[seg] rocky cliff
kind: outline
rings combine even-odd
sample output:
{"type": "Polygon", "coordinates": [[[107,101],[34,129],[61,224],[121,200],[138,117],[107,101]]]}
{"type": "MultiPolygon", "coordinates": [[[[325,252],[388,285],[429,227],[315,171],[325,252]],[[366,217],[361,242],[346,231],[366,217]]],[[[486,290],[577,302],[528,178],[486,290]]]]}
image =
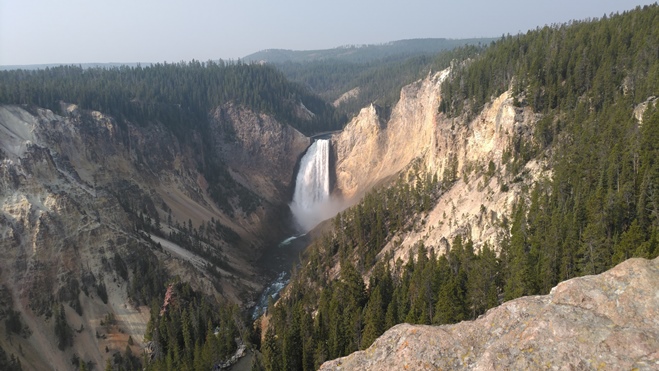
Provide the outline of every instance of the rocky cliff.
{"type": "Polygon", "coordinates": [[[227,104],[212,111],[212,122],[215,144],[231,168],[239,169],[243,184],[272,202],[286,202],[290,200],[292,183],[294,179],[295,165],[310,143],[310,139],[289,125],[283,125],[270,116],[263,114],[259,114],[233,104],[227,104]]]}
{"type": "Polygon", "coordinates": [[[336,158],[336,176],[335,193],[348,200],[361,196],[376,184],[402,170],[415,158],[426,156],[434,146],[434,136],[440,92],[439,86],[447,74],[447,70],[433,75],[407,86],[402,89],[399,101],[389,114],[385,109],[372,105],[365,108],[340,132],[332,136],[332,144],[336,158]]]}
{"type": "Polygon", "coordinates": [[[437,177],[442,184],[443,192],[431,210],[423,215],[424,222],[392,239],[380,255],[391,252],[397,257],[406,258],[411,247],[420,241],[440,251],[456,234],[471,238],[478,247],[486,242],[496,247],[501,219],[509,215],[523,188],[543,177],[551,177],[551,172],[542,158],[526,163],[521,170],[511,171],[511,149],[515,139],[532,140],[532,130],[539,117],[528,108],[515,107],[509,91],[492,100],[475,118],[449,118],[439,112],[441,82],[449,75],[446,70],[431,75],[402,89],[399,101],[389,114],[383,109],[372,105],[364,109],[346,127],[343,131],[332,136],[332,143],[336,158],[336,181],[334,193],[352,203],[375,185],[382,184],[395,175],[408,173],[414,177],[427,174],[437,177]]]}
{"type": "Polygon", "coordinates": [[[248,300],[265,283],[253,263],[263,245],[263,226],[286,200],[296,162],[309,141],[298,132],[270,118],[233,105],[216,109],[211,126],[216,151],[226,165],[223,190],[227,196],[225,205],[218,205],[210,195],[211,186],[199,169],[206,159],[200,133],[192,133],[182,141],[158,123],[142,126],[117,120],[100,112],[80,110],[74,105],[63,105],[61,114],[34,107],[0,106],[0,284],[0,317],[4,319],[16,312],[13,330],[5,327],[0,343],[6,351],[20,356],[22,363],[30,369],[68,369],[73,355],[100,365],[115,351],[124,351],[129,337],[134,339],[133,351],[139,354],[149,315],[148,302],[139,299],[140,285],[148,286],[150,282],[136,280],[137,276],[159,265],[171,276],[178,276],[196,289],[218,298],[240,303],[248,300]],[[62,352],[57,349],[59,340],[54,332],[53,310],[58,303],[64,304],[65,319],[73,337],[72,345],[62,352]],[[249,212],[242,209],[244,193],[255,199],[258,206],[249,212]],[[169,237],[187,235],[194,241],[195,251],[169,237]],[[111,314],[116,320],[116,327],[102,324],[111,314]],[[259,172],[266,170],[266,177],[259,179],[259,172]]]}
{"type": "Polygon", "coordinates": [[[643,259],[631,259],[600,275],[577,278],[560,283],[546,296],[525,297],[511,301],[489,311],[475,321],[437,327],[402,324],[391,328],[366,350],[323,364],[320,370],[379,370],[412,369],[419,370],[458,369],[479,370],[544,369],[616,370],[629,369],[647,370],[659,368],[659,322],[657,318],[659,271],[659,258],[650,261],[643,259]]]}

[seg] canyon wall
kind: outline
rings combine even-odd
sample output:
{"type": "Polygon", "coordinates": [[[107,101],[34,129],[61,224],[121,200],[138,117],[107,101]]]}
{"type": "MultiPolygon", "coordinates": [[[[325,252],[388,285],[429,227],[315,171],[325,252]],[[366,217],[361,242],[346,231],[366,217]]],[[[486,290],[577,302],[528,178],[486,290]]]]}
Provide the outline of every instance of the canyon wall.
{"type": "Polygon", "coordinates": [[[268,115],[255,113],[248,109],[230,103],[215,109],[211,114],[211,126],[216,146],[231,169],[235,169],[240,175],[241,183],[266,199],[274,203],[288,202],[292,195],[292,189],[295,175],[296,163],[311,143],[310,139],[289,125],[284,125],[268,115]]]}
{"type": "Polygon", "coordinates": [[[515,137],[531,141],[534,123],[539,119],[529,108],[516,108],[509,91],[495,98],[474,118],[459,117],[450,119],[440,112],[441,84],[448,74],[446,70],[428,76],[402,89],[400,99],[388,115],[385,110],[374,105],[365,108],[339,133],[332,135],[332,141],[336,158],[336,181],[334,193],[353,203],[374,186],[385,184],[387,180],[402,174],[435,176],[442,184],[443,191],[434,207],[423,216],[424,222],[395,237],[381,253],[393,252],[394,256],[405,259],[412,247],[421,242],[440,252],[458,234],[472,239],[477,247],[486,242],[496,247],[501,218],[509,215],[523,187],[552,174],[543,160],[530,161],[520,173],[512,174],[508,168],[510,159],[503,155],[510,151],[515,137]]]}
{"type": "Polygon", "coordinates": [[[100,112],[82,110],[74,105],[63,104],[61,114],[34,107],[0,106],[0,317],[17,310],[23,327],[14,335],[6,329],[0,344],[9,353],[31,355],[21,357],[25,369],[69,369],[72,354],[101,366],[114,351],[125,351],[129,335],[134,340],[133,353],[140,354],[149,314],[148,303],[134,301],[127,293],[149,282],[134,282],[137,271],[160,264],[170,276],[178,276],[194,288],[222,300],[247,303],[266,284],[254,264],[264,245],[264,226],[288,200],[296,162],[310,141],[294,129],[271,118],[232,105],[215,109],[210,127],[215,149],[225,167],[227,184],[221,185],[228,196],[223,209],[211,198],[209,181],[200,170],[206,160],[200,132],[191,131],[183,141],[158,123],[143,125],[121,121],[100,112]],[[53,330],[53,303],[64,303],[66,323],[73,329],[73,345],[62,352],[57,348],[58,340],[53,330]],[[198,246],[222,264],[210,264],[201,256],[169,240],[170,233],[200,234],[198,246]],[[241,209],[244,193],[258,201],[258,207],[249,212],[241,209]],[[115,316],[116,326],[102,325],[109,315],[115,316]],[[100,287],[107,288],[106,298],[101,298],[100,287]]]}

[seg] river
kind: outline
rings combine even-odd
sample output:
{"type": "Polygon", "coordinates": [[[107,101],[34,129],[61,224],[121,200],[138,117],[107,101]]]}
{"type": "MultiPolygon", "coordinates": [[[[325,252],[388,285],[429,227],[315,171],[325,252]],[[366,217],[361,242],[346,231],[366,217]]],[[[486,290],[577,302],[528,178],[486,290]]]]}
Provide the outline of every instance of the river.
{"type": "Polygon", "coordinates": [[[306,233],[323,220],[330,217],[334,214],[329,206],[330,202],[329,161],[330,145],[329,139],[317,139],[311,145],[300,160],[300,164],[296,180],[293,198],[289,206],[298,229],[305,232],[285,239],[275,245],[266,249],[264,255],[259,259],[259,264],[269,277],[275,277],[262,293],[252,311],[252,317],[255,321],[267,307],[270,298],[277,299],[281,290],[285,287],[289,280],[292,267],[299,262],[299,254],[310,244],[306,233]]]}
{"type": "Polygon", "coordinates": [[[299,263],[299,254],[306,248],[309,243],[309,238],[304,234],[287,238],[271,248],[267,249],[258,262],[267,275],[274,278],[263,291],[259,297],[251,313],[252,320],[256,320],[266,309],[271,296],[275,302],[279,298],[279,293],[286,285],[290,278],[290,272],[293,266],[299,263]]]}

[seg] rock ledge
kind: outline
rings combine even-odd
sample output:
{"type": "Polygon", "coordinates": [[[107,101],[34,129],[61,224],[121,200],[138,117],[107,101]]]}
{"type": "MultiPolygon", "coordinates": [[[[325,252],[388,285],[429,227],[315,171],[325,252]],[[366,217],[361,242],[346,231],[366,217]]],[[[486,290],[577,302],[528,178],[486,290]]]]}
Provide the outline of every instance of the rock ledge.
{"type": "Polygon", "coordinates": [[[653,260],[631,259],[599,275],[576,278],[561,283],[553,289],[549,295],[519,298],[492,309],[476,320],[437,327],[402,324],[389,329],[369,349],[323,364],[320,370],[385,370],[402,369],[427,370],[450,369],[487,370],[528,369],[587,369],[659,369],[659,258],[653,260]]]}

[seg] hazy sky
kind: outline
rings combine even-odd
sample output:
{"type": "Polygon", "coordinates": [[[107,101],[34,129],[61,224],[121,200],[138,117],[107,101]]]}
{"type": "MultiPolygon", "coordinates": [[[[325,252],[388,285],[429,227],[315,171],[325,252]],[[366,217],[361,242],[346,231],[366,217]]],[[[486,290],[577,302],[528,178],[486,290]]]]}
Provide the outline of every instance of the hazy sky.
{"type": "Polygon", "coordinates": [[[303,50],[329,48],[350,44],[371,44],[403,39],[437,37],[456,38],[500,36],[505,33],[515,34],[535,27],[632,9],[637,5],[651,4],[655,1],[631,0],[475,0],[468,1],[422,0],[339,0],[325,1],[303,0],[52,0],[0,0],[0,65],[57,63],[128,62],[177,62],[183,60],[235,59],[263,49],[276,48],[303,50]]]}

